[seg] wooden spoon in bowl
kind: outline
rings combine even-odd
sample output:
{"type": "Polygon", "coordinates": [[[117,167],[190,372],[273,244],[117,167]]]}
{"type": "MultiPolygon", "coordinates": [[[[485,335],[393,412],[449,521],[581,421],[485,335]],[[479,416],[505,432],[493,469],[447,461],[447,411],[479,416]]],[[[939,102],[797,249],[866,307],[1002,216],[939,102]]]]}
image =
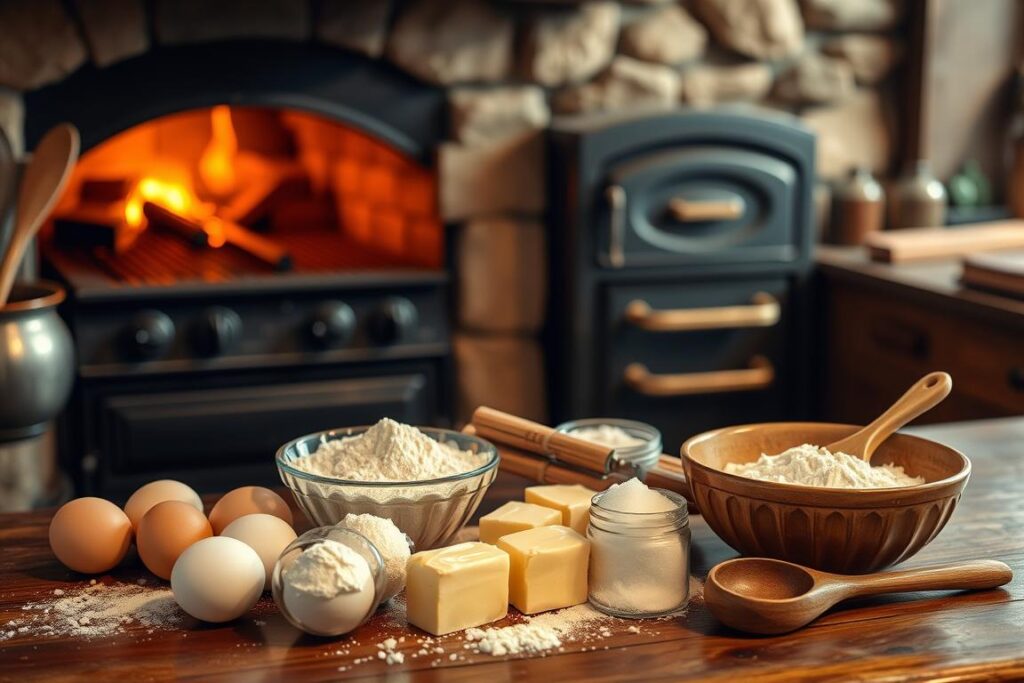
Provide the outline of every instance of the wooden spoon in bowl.
{"type": "Polygon", "coordinates": [[[848,598],[906,591],[991,589],[1005,584],[1012,579],[1012,570],[1004,563],[992,560],[969,561],[900,571],[852,576],[823,572],[780,560],[764,558],[738,558],[716,565],[708,575],[704,588],[704,600],[712,614],[721,622],[738,630],[761,634],[780,634],[795,630],[811,622],[835,604],[848,598]]]}
{"type": "Polygon", "coordinates": [[[23,176],[19,190],[15,224],[0,269],[0,308],[6,305],[20,264],[26,249],[58,199],[68,179],[78,155],[80,144],[79,133],[72,124],[62,123],[48,131],[34,151],[33,157],[23,176]]]}
{"type": "Polygon", "coordinates": [[[842,452],[862,459],[869,462],[874,452],[880,444],[896,431],[935,406],[948,396],[952,388],[952,380],[950,374],[943,372],[932,372],[920,379],[883,413],[871,423],[842,440],[829,444],[825,448],[833,453],[842,452]]]}

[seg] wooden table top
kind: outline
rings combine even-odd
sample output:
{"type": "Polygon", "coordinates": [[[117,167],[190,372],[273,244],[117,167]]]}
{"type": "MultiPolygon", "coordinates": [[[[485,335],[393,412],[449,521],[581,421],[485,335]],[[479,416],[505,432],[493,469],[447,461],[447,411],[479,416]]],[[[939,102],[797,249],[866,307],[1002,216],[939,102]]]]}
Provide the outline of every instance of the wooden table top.
{"type": "MultiPolygon", "coordinates": [[[[905,566],[980,558],[999,558],[1014,567],[1015,580],[1002,589],[973,593],[942,592],[863,599],[834,610],[804,630],[780,637],[750,637],[719,626],[697,598],[682,617],[640,623],[640,633],[629,632],[630,621],[612,624],[610,636],[593,643],[573,643],[542,658],[501,658],[468,653],[457,634],[442,639],[446,655],[414,658],[416,632],[381,613],[351,637],[328,640],[301,635],[280,617],[269,598],[264,597],[252,614],[226,625],[203,625],[190,619],[176,630],[151,630],[129,625],[123,634],[89,640],[27,634],[0,641],[0,680],[148,680],[183,679],[256,681],[379,678],[422,681],[539,680],[707,679],[808,680],[960,680],[1024,679],[1024,453],[1024,417],[1001,420],[926,427],[911,431],[954,445],[971,457],[975,469],[960,506],[943,532],[905,566]],[[389,665],[377,658],[376,642],[403,635],[408,639],[398,647],[407,654],[404,664],[389,665]],[[364,655],[374,658],[354,666],[351,660],[364,655]]],[[[21,615],[24,604],[85,583],[58,564],[47,547],[46,534],[50,513],[0,515],[0,627],[21,615]]],[[[693,574],[701,579],[714,564],[736,555],[696,516],[693,520],[693,574]]],[[[515,494],[522,482],[503,477],[493,488],[484,510],[515,494]]],[[[134,580],[146,575],[136,558],[101,580],[134,580]]]]}

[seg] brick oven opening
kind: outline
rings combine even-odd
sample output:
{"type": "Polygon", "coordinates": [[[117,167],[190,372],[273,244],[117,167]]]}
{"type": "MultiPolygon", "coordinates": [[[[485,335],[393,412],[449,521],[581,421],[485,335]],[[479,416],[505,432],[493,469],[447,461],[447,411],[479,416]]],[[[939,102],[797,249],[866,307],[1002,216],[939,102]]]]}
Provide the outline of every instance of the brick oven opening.
{"type": "Polygon", "coordinates": [[[437,208],[435,172],[408,155],[349,125],[297,109],[218,105],[162,116],[132,127],[96,145],[83,155],[43,243],[47,260],[66,275],[80,269],[93,270],[120,284],[158,286],[190,281],[214,283],[255,276],[397,269],[439,269],[443,266],[444,230],[437,208]]]}

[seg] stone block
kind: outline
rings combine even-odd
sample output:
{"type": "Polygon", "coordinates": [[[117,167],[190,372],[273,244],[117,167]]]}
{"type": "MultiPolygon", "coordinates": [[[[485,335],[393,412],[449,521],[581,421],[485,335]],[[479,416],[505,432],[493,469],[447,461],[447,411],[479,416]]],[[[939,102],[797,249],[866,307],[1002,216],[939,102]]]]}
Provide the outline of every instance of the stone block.
{"type": "Polygon", "coordinates": [[[93,63],[101,67],[144,53],[149,47],[149,39],[146,15],[142,0],[73,0],[75,4],[93,63]]]}
{"type": "Polygon", "coordinates": [[[512,68],[515,23],[502,7],[486,0],[415,0],[401,10],[388,42],[387,54],[393,62],[408,72],[428,82],[445,85],[467,82],[496,82],[508,78],[512,68]]]}
{"type": "Polygon", "coordinates": [[[795,0],[697,0],[694,9],[698,17],[704,21],[717,41],[740,54],[757,59],[780,59],[796,55],[801,51],[804,41],[803,23],[795,0]]]}
{"type": "Polygon", "coordinates": [[[902,45],[887,37],[869,34],[847,34],[828,39],[822,46],[823,53],[842,59],[851,65],[856,82],[866,85],[874,85],[885,79],[903,57],[902,45]]]}
{"type": "Polygon", "coordinates": [[[817,135],[817,171],[820,178],[835,180],[845,176],[851,168],[865,166],[878,176],[886,174],[890,165],[892,150],[892,133],[881,97],[877,91],[869,89],[859,89],[840,104],[809,109],[802,113],[801,118],[817,135]]]}
{"type": "Polygon", "coordinates": [[[498,216],[473,219],[462,228],[457,245],[458,301],[458,320],[461,328],[479,332],[532,333],[539,331],[544,321],[548,288],[546,248],[544,229],[537,221],[498,216]]]}
{"type": "Polygon", "coordinates": [[[767,95],[772,86],[773,74],[771,67],[767,64],[755,62],[733,66],[714,66],[698,65],[684,71],[681,82],[681,97],[683,101],[698,107],[708,106],[725,102],[750,102],[759,101],[767,95]]]}
{"type": "Polygon", "coordinates": [[[810,28],[833,31],[876,31],[894,29],[902,20],[905,13],[905,0],[801,0],[801,7],[805,23],[810,28]]]}
{"type": "Polygon", "coordinates": [[[591,82],[569,88],[557,94],[555,101],[555,109],[562,113],[586,113],[628,108],[645,109],[670,108],[679,100],[680,80],[677,70],[666,66],[645,62],[621,55],[616,57],[606,70],[591,82]]]}
{"type": "Polygon", "coordinates": [[[528,79],[546,86],[553,87],[582,81],[591,77],[607,65],[613,57],[618,36],[620,17],[620,6],[614,2],[590,2],[576,6],[561,8],[547,8],[535,16],[526,29],[522,59],[525,75],[528,79]]]}
{"type": "Polygon", "coordinates": [[[219,0],[213,3],[206,0],[156,0],[155,11],[155,27],[158,40],[165,44],[184,44],[210,42],[229,39],[262,38],[301,41],[309,38],[311,26],[308,3],[291,0],[261,0],[257,3],[246,0],[219,0]]]}
{"type": "Polygon", "coordinates": [[[850,95],[855,88],[853,69],[847,61],[814,53],[806,53],[777,78],[774,96],[781,101],[796,105],[815,104],[827,104],[841,101],[850,95]]]}
{"type": "Polygon", "coordinates": [[[544,356],[537,339],[526,336],[491,336],[460,333],[454,336],[453,343],[456,374],[456,420],[463,423],[469,420],[473,410],[481,404],[544,423],[548,420],[544,372],[544,356]]]}
{"type": "Polygon", "coordinates": [[[447,222],[504,212],[535,214],[542,212],[545,205],[545,172],[543,140],[541,134],[531,132],[488,145],[466,145],[458,143],[445,143],[439,146],[438,153],[440,207],[442,216],[447,222]]]}
{"type": "Polygon", "coordinates": [[[19,90],[31,90],[62,79],[82,65],[87,57],[86,47],[61,0],[37,0],[22,2],[9,0],[0,4],[0,85],[19,90]]]}
{"type": "Polygon", "coordinates": [[[383,54],[387,36],[388,22],[392,9],[392,0],[360,0],[356,2],[349,0],[321,0],[315,28],[315,35],[322,42],[358,52],[373,57],[378,57],[383,54]]]}
{"type": "Polygon", "coordinates": [[[509,86],[496,88],[462,88],[449,91],[449,101],[452,137],[459,142],[469,145],[485,145],[530,131],[546,127],[550,119],[550,112],[543,89],[535,86],[509,86]]]}
{"type": "Polygon", "coordinates": [[[641,60],[657,62],[671,65],[693,60],[703,55],[707,42],[707,30],[682,7],[674,4],[668,4],[653,10],[623,29],[619,48],[621,53],[641,60]]]}

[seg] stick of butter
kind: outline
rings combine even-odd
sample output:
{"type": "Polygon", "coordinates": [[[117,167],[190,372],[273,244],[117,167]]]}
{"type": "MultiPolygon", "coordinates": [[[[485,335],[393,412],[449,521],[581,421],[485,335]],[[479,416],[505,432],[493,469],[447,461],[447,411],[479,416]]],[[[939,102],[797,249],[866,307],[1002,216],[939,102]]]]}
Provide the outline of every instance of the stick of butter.
{"type": "Polygon", "coordinates": [[[561,524],[562,516],[559,511],[543,506],[515,501],[510,501],[479,519],[479,537],[482,542],[496,544],[499,538],[508,534],[543,526],[561,524]]]}
{"type": "Polygon", "coordinates": [[[443,548],[416,553],[409,558],[407,565],[407,585],[406,590],[407,618],[410,623],[434,635],[441,635],[492,622],[507,615],[510,561],[508,554],[493,545],[477,542],[468,542],[443,548]]]}
{"type": "Polygon", "coordinates": [[[543,611],[568,607],[586,602],[588,598],[588,573],[590,541],[572,529],[564,526],[544,526],[503,536],[498,542],[498,547],[508,553],[511,560],[509,592],[510,603],[526,615],[543,611]]]}
{"type": "Polygon", "coordinates": [[[559,510],[562,515],[562,524],[571,528],[581,534],[585,535],[588,524],[592,497],[598,493],[579,484],[574,485],[546,485],[529,487],[525,488],[525,501],[531,503],[559,510]]]}

